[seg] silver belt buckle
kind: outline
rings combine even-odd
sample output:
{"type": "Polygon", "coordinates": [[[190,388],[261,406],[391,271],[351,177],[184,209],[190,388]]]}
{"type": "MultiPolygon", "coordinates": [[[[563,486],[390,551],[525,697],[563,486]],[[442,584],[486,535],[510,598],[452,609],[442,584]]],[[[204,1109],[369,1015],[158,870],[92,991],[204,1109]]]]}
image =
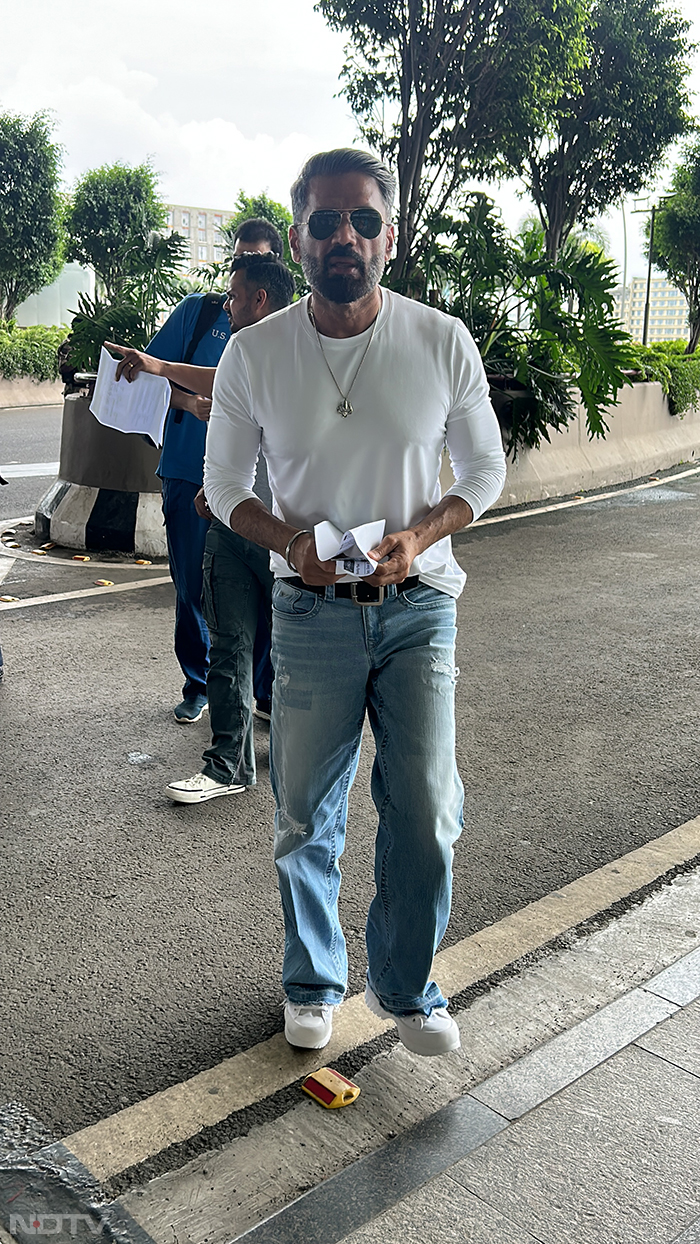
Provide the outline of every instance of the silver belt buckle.
{"type": "Polygon", "coordinates": [[[366,585],[371,587],[378,592],[378,600],[360,601],[357,596],[358,587],[365,585],[352,582],[350,586],[352,600],[357,605],[364,608],[383,604],[385,597],[385,589],[384,585],[366,585]]]}

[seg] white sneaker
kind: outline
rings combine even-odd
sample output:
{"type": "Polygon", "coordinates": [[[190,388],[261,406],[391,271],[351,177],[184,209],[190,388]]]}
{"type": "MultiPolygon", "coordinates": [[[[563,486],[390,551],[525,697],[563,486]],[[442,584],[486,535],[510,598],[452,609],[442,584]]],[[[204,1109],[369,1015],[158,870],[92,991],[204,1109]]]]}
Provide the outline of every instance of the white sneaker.
{"type": "Polygon", "coordinates": [[[171,783],[165,789],[165,793],[172,801],[182,803],[197,803],[206,801],[216,797],[245,792],[246,785],[220,783],[200,771],[189,779],[171,783]]]}
{"type": "Polygon", "coordinates": [[[285,1004],[285,1038],[290,1045],[310,1049],[320,1049],[326,1046],[330,1040],[332,1033],[333,1006],[324,1004],[308,1005],[297,1005],[288,1000],[285,1004]]]}
{"type": "Polygon", "coordinates": [[[406,1048],[417,1055],[430,1056],[446,1053],[460,1048],[460,1036],[458,1026],[445,1008],[434,1008],[428,1016],[420,1012],[403,1015],[397,1015],[387,1011],[367,984],[365,992],[365,1003],[373,1014],[380,1018],[391,1019],[395,1022],[400,1040],[406,1048]]]}

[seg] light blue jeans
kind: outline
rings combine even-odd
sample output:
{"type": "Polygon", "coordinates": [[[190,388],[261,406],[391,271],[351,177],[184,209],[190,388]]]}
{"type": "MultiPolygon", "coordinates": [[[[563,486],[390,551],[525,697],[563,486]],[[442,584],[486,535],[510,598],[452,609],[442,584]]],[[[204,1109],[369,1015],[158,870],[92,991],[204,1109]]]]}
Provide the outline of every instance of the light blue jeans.
{"type": "Polygon", "coordinates": [[[375,894],[370,907],[366,931],[369,983],[387,1010],[399,1014],[445,1006],[445,1001],[430,974],[433,955],[445,932],[450,913],[453,846],[462,829],[463,790],[454,756],[455,601],[425,584],[398,595],[393,586],[382,605],[361,607],[327,587],[325,597],[278,580],[273,589],[272,657],[275,674],[271,734],[271,779],[276,800],[275,857],[285,919],[284,989],[289,999],[297,1004],[340,1003],[348,984],[346,948],[337,910],[349,791],[357,769],[364,718],[367,711],[376,746],[371,790],[379,821],[375,852],[375,894]]]}

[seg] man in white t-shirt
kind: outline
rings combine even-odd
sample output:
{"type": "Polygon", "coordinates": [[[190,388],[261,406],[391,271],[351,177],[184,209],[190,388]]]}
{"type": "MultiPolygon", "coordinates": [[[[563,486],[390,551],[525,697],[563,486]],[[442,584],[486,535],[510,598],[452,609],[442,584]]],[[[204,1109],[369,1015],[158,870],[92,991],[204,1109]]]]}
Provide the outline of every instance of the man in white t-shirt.
{"type": "Polygon", "coordinates": [[[346,949],[337,908],[349,789],[357,768],[364,717],[368,715],[376,746],[371,789],[379,820],[375,856],[376,889],[367,921],[367,1005],[374,1014],[394,1019],[402,1042],[416,1054],[440,1054],[459,1047],[459,1032],[438,986],[430,977],[431,964],[450,917],[452,848],[461,831],[463,792],[454,758],[455,604],[466,578],[452,555],[450,534],[472,522],[499,496],[505,479],[505,457],[479,353],[462,322],[378,286],[395,237],[390,221],[395,179],[367,152],[343,149],[311,157],[292,189],[291,246],[312,290],[307,298],[232,337],[217,370],[205,468],[205,489],[211,511],[241,535],[270,549],[274,574],[272,659],[275,670],[271,739],[271,778],[276,800],[275,855],[285,920],[285,1034],[291,1045],[321,1049],[331,1038],[333,1008],[342,1001],[347,985],[346,949]],[[374,572],[363,576],[361,566],[318,558],[313,528],[327,519],[342,533],[370,521],[385,520],[385,535],[367,555],[374,572]],[[270,513],[251,491],[260,450],[267,462],[274,507],[270,513]],[[457,481],[441,500],[439,474],[445,442],[457,481]]]}

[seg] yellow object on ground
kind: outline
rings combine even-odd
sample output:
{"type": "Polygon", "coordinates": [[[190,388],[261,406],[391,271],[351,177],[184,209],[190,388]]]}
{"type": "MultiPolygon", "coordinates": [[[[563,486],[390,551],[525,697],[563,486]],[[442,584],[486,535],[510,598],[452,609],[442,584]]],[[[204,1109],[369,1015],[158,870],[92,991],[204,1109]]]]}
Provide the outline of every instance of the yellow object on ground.
{"type": "Polygon", "coordinates": [[[339,1108],[355,1102],[361,1091],[358,1086],[338,1073],[324,1066],[314,1073],[305,1077],[301,1084],[302,1090],[327,1109],[339,1108]]]}

